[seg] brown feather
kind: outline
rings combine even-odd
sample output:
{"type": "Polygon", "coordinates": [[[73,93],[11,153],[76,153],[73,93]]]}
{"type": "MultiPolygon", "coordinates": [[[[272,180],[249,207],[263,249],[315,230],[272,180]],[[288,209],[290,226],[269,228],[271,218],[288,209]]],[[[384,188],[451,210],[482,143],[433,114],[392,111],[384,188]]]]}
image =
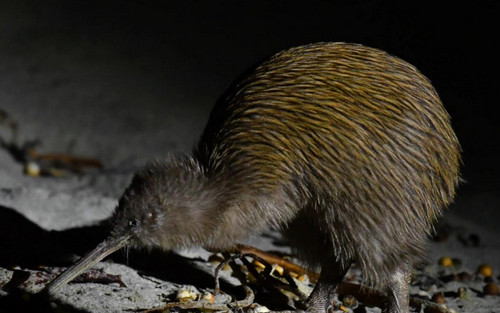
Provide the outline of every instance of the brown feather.
{"type": "Polygon", "coordinates": [[[333,257],[345,264],[358,262],[370,283],[383,285],[397,266],[403,263],[412,264],[424,259],[426,238],[432,229],[432,224],[452,200],[459,180],[460,146],[451,126],[449,117],[430,81],[411,65],[382,51],[356,44],[338,43],[318,43],[290,49],[275,55],[233,85],[214,109],[194,155],[176,158],[164,163],[152,165],[137,175],[124,197],[115,216],[115,225],[121,225],[135,216],[143,216],[147,225],[146,212],[154,211],[155,225],[134,238],[138,244],[169,249],[176,246],[204,245],[214,248],[227,248],[253,233],[258,233],[270,226],[280,227],[288,237],[291,244],[309,265],[316,266],[333,257]]]}

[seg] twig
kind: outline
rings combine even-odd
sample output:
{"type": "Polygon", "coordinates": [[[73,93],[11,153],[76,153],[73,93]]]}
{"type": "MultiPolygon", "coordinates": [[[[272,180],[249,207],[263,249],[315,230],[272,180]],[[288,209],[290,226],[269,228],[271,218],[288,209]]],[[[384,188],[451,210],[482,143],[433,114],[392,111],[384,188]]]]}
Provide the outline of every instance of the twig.
{"type": "Polygon", "coordinates": [[[306,274],[312,282],[316,283],[319,278],[319,274],[315,272],[306,269],[294,263],[288,261],[279,256],[261,250],[254,247],[243,245],[237,245],[237,250],[241,253],[247,254],[247,253],[256,255],[265,260],[271,264],[276,264],[284,268],[290,272],[296,273],[300,275],[301,274],[306,274]]]}
{"type": "Polygon", "coordinates": [[[435,303],[431,301],[426,300],[414,297],[410,297],[410,306],[415,308],[419,310],[423,307],[425,313],[455,313],[455,311],[447,307],[446,305],[442,304],[435,303]]]}
{"type": "Polygon", "coordinates": [[[98,159],[75,156],[70,154],[56,153],[39,154],[35,151],[35,147],[40,144],[39,140],[29,141],[19,144],[17,138],[18,128],[16,122],[10,119],[7,113],[0,109],[0,123],[11,129],[12,137],[9,142],[0,137],[0,147],[9,152],[15,160],[23,163],[27,174],[31,176],[47,175],[50,176],[67,176],[70,172],[77,173],[81,172],[90,167],[98,168],[102,168],[102,164],[98,159]]]}

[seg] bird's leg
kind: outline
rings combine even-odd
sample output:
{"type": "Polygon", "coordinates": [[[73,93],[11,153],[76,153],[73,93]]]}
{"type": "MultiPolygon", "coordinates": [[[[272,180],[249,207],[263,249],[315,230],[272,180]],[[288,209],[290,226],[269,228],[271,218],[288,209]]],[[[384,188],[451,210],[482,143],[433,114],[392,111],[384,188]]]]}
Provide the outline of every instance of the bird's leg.
{"type": "Polygon", "coordinates": [[[336,261],[330,261],[323,264],[320,277],[313,291],[307,301],[307,312],[318,313],[325,313],[331,308],[336,288],[343,278],[350,267],[343,265],[336,261]]]}
{"type": "Polygon", "coordinates": [[[409,313],[409,285],[411,281],[411,272],[412,266],[409,264],[404,264],[394,271],[390,280],[389,287],[388,285],[387,301],[385,309],[382,311],[385,313],[409,313]]]}

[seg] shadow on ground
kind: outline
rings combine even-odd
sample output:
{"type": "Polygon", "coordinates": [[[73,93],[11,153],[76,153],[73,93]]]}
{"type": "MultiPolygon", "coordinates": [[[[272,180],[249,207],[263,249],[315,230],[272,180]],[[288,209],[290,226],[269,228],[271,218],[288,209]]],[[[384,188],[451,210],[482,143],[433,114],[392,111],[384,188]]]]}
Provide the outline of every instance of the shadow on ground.
{"type": "MultiPolygon", "coordinates": [[[[17,267],[38,270],[40,266],[55,267],[71,265],[75,260],[75,255],[80,256],[92,249],[107,236],[108,230],[106,223],[94,226],[84,227],[60,231],[47,231],[41,228],[13,209],[0,205],[0,252],[0,267],[9,268],[17,267]]],[[[196,267],[193,260],[171,253],[154,250],[152,251],[130,251],[127,256],[123,253],[118,252],[108,258],[115,262],[125,264],[138,271],[141,275],[145,275],[182,285],[193,285],[199,288],[214,288],[214,279],[212,275],[196,267]]],[[[11,289],[9,283],[2,288],[10,294],[4,297],[0,297],[0,313],[7,312],[31,310],[35,307],[37,312],[52,312],[57,305],[57,312],[83,312],[61,304],[53,305],[50,300],[41,295],[27,293],[18,289],[11,289]]],[[[228,291],[234,289],[222,281],[222,288],[228,291]]]]}

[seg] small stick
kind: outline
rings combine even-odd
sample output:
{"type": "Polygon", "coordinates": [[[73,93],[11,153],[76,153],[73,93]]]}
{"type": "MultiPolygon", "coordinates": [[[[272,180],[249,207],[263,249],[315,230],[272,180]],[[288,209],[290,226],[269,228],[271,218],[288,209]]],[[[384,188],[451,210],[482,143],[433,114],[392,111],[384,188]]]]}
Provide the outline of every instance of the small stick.
{"type": "Polygon", "coordinates": [[[306,269],[296,264],[290,262],[286,260],[281,257],[268,252],[263,251],[254,247],[239,244],[236,248],[240,253],[248,254],[247,253],[256,255],[265,260],[271,264],[276,264],[286,269],[290,272],[293,272],[299,274],[306,274],[310,278],[311,282],[316,282],[319,278],[319,274],[315,272],[306,269]]]}
{"type": "Polygon", "coordinates": [[[28,152],[30,158],[40,161],[55,162],[59,162],[63,164],[70,165],[80,168],[87,167],[96,167],[101,168],[102,164],[98,159],[92,158],[80,157],[67,154],[57,153],[38,154],[38,153],[32,150],[28,152]]]}
{"type": "Polygon", "coordinates": [[[423,307],[424,307],[424,312],[427,313],[454,313],[456,312],[452,309],[443,304],[434,303],[434,302],[414,297],[410,297],[410,306],[411,306],[419,310],[423,307]]]}

